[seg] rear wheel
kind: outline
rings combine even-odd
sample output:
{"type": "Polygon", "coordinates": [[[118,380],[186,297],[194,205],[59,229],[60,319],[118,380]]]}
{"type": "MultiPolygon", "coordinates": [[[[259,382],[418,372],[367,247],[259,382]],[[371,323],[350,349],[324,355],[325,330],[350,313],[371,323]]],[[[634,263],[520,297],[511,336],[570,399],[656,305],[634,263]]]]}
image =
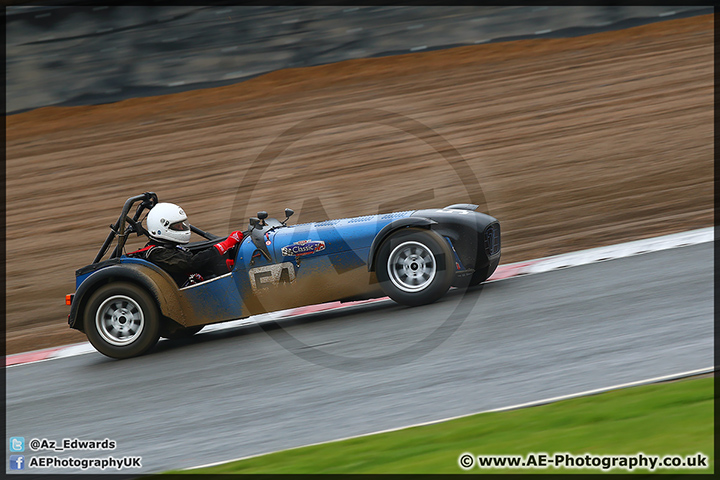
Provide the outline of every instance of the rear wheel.
{"type": "Polygon", "coordinates": [[[412,229],[403,229],[394,234],[381,245],[378,251],[376,270],[378,280],[384,292],[395,301],[402,304],[412,306],[432,303],[442,297],[450,287],[454,275],[451,249],[442,237],[431,231],[412,229]]]}
{"type": "Polygon", "coordinates": [[[112,358],[120,359],[141,355],[155,345],[159,337],[160,324],[158,310],[154,301],[146,291],[132,284],[126,283],[113,283],[103,286],[93,293],[88,302],[84,314],[84,327],[89,341],[99,352],[112,358]]]}

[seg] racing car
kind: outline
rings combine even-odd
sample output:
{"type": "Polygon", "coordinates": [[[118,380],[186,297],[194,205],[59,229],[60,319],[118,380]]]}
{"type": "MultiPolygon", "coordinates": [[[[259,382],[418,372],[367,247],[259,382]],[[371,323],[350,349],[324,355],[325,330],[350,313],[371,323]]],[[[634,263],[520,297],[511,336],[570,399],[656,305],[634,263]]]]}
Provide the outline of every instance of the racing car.
{"type": "MultiPolygon", "coordinates": [[[[491,216],[477,211],[477,204],[456,204],[441,208],[405,211],[293,225],[286,224],[294,212],[286,208],[283,222],[263,211],[251,218],[243,240],[226,254],[235,263],[228,273],[179,286],[169,274],[153,263],[125,254],[125,244],[130,235],[149,235],[142,225],[143,215],[159,202],[156,193],[147,192],[127,199],[118,218],[92,263],[75,271],[76,291],[66,296],[66,304],[70,306],[68,325],[85,333],[91,344],[104,355],[119,359],[141,355],[153,347],[161,337],[170,339],[191,336],[206,325],[289,308],[334,301],[353,301],[387,296],[402,305],[415,306],[436,302],[453,286],[466,287],[482,283],[496,270],[501,254],[499,221],[491,216]]],[[[190,225],[190,230],[204,239],[186,244],[192,252],[203,249],[225,239],[190,225]]]]}

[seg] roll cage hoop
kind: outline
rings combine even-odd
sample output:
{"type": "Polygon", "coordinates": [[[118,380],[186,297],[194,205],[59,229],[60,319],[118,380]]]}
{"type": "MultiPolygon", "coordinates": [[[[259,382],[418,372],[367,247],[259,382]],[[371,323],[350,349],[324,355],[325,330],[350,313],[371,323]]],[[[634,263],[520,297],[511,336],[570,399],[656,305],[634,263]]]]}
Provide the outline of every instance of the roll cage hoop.
{"type": "MultiPolygon", "coordinates": [[[[121,256],[126,242],[129,235],[135,233],[139,236],[143,235],[149,238],[149,234],[146,229],[142,227],[141,222],[138,221],[144,211],[152,209],[158,202],[158,196],[153,192],[145,192],[143,194],[131,197],[126,200],[124,204],[120,215],[115,223],[108,226],[111,230],[95,258],[93,264],[100,262],[107,252],[113,240],[117,237],[117,243],[109,258],[116,258],[121,256]],[[133,216],[129,217],[128,215],[134,205],[140,202],[133,216]]],[[[191,231],[209,240],[214,240],[221,237],[216,236],[191,225],[190,226],[191,231]]]]}

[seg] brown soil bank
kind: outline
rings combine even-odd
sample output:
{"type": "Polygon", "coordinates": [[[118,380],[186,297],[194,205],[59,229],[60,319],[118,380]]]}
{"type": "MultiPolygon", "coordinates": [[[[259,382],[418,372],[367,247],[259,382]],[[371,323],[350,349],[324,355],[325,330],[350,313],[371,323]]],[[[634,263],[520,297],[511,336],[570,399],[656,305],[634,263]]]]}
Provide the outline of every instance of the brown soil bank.
{"type": "Polygon", "coordinates": [[[126,197],[149,190],[184,206],[194,224],[218,234],[245,225],[247,216],[261,208],[278,217],[286,205],[295,209],[298,221],[376,213],[380,209],[424,208],[468,201],[479,192],[466,189],[469,175],[445,161],[454,147],[479,182],[490,213],[500,219],[503,229],[504,263],[709,226],[713,220],[713,16],[708,15],[572,39],[519,41],[281,71],[232,86],[90,107],[45,108],[7,118],[7,353],[82,341],[84,336],[67,328],[63,294],[74,291],[74,270],[91,262],[126,197]],[[277,157],[265,170],[249,167],[270,144],[277,157]],[[280,136],[295,125],[311,128],[289,136],[280,136]],[[247,209],[238,210],[239,199],[247,199],[247,209]],[[450,146],[426,132],[438,133],[450,146]]]}

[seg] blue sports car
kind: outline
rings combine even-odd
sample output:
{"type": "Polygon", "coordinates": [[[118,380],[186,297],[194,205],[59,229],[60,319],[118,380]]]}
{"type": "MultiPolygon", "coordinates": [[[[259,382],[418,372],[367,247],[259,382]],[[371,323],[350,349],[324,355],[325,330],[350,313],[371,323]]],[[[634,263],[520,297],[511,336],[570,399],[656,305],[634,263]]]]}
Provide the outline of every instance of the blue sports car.
{"type": "MultiPolygon", "coordinates": [[[[294,211],[286,208],[284,221],[280,221],[263,212],[251,218],[243,240],[226,254],[235,261],[231,272],[179,287],[169,274],[151,262],[125,255],[124,247],[129,234],[147,234],[142,225],[142,214],[158,203],[157,194],[148,192],[128,199],[93,263],[76,271],[76,292],[66,296],[66,304],[70,305],[69,326],[84,332],[97,351],[114,358],[126,358],[146,353],[161,337],[172,338],[192,335],[206,325],[294,307],[333,301],[349,301],[387,296],[401,304],[413,306],[431,303],[443,296],[451,286],[471,286],[483,282],[495,271],[500,259],[500,227],[496,218],[475,211],[478,205],[458,204],[436,209],[415,210],[325,221],[291,226],[286,223],[294,211]],[[114,242],[115,246],[108,259],[102,260],[114,242]]],[[[191,251],[205,248],[224,239],[191,226],[190,230],[208,240],[187,244],[191,251]]]]}

